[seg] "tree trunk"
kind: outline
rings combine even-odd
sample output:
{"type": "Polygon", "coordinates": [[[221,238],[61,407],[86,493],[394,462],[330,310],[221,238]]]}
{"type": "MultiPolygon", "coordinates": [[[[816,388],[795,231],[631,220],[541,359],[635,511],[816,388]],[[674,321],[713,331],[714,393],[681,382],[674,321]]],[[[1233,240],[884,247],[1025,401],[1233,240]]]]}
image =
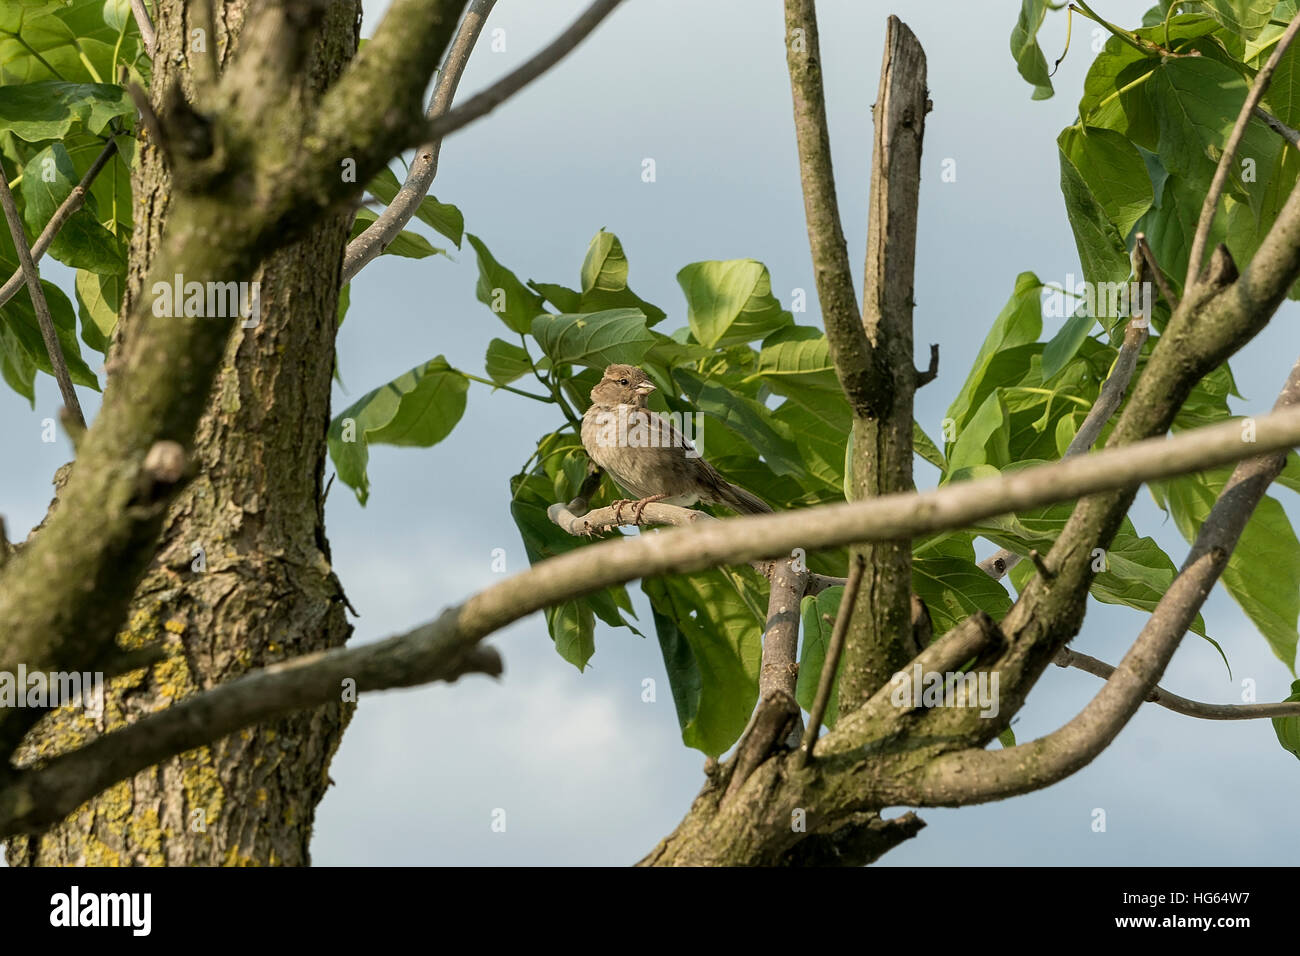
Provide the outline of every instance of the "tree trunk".
{"type": "MultiPolygon", "coordinates": [[[[46,718],[26,740],[22,760],[52,755],[252,669],[344,643],[351,632],[324,532],[322,496],[340,270],[352,215],[339,212],[320,224],[300,242],[270,255],[255,278],[260,282],[260,322],[235,330],[194,445],[195,479],[178,497],[168,517],[154,562],[135,594],[130,617],[117,642],[124,648],[165,641],[169,656],[153,668],[131,672],[110,682],[103,719],[60,710],[46,718]]],[[[341,702],[223,738],[113,786],[43,835],[10,840],[7,858],[12,865],[307,865],[314,810],[329,784],[328,766],[353,709],[341,702]]],[[[137,215],[131,248],[130,287],[121,315],[129,315],[166,225],[171,184],[158,149],[144,148],[132,179],[137,215]]],[[[296,78],[296,94],[308,105],[336,78],[357,48],[360,4],[351,0],[324,5],[310,67],[296,78]]],[[[194,30],[201,29],[182,0],[160,2],[153,94],[155,104],[174,77],[192,95],[194,30]]],[[[243,21],[247,0],[217,3],[217,42],[204,45],[226,62],[243,21]]],[[[119,325],[113,355],[133,329],[119,325]]]]}

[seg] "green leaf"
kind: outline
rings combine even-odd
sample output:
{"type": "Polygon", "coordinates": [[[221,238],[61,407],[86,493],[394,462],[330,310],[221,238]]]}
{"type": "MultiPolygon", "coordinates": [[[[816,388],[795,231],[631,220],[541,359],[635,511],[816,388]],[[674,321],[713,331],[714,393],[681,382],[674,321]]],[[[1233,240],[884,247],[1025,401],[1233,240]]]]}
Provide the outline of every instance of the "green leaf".
{"type": "Polygon", "coordinates": [[[485,366],[488,378],[498,385],[506,385],[529,373],[532,367],[527,351],[521,346],[514,345],[498,338],[494,338],[490,341],[485,358],[485,366]]]}
{"type": "Polygon", "coordinates": [[[328,433],[328,448],[340,479],[354,490],[361,504],[365,505],[369,492],[367,470],[369,444],[375,442],[407,446],[429,447],[439,442],[449,434],[464,413],[468,380],[458,371],[450,367],[442,355],[437,357],[368,393],[332,421],[328,433]]]}
{"type": "MultiPolygon", "coordinates": [[[[1220,581],[1259,630],[1277,657],[1294,672],[1298,639],[1297,623],[1300,618],[1300,544],[1283,508],[1273,497],[1265,496],[1258,504],[1229,559],[1220,581]]],[[[1230,468],[1218,468],[1203,473],[1152,483],[1150,487],[1158,502],[1171,515],[1186,540],[1193,541],[1231,474],[1230,468]]]]}
{"type": "Polygon", "coordinates": [[[1077,352],[1089,335],[1096,323],[1089,309],[1083,308],[1066,320],[1062,327],[1045,346],[1042,353],[1042,375],[1044,379],[1051,379],[1074,358],[1077,352]]]}
{"type": "Polygon", "coordinates": [[[1213,17],[1234,33],[1247,40],[1251,39],[1258,35],[1271,18],[1276,0],[1185,0],[1181,4],[1184,11],[1190,13],[1204,13],[1213,17]]]}
{"type": "Polygon", "coordinates": [[[601,369],[612,363],[637,364],[655,339],[646,327],[645,317],[638,309],[624,308],[588,314],[539,315],[532,320],[530,331],[553,365],[572,364],[601,369]]]}
{"type": "Polygon", "coordinates": [[[123,87],[98,83],[38,82],[12,86],[0,86],[0,116],[4,116],[6,129],[21,139],[32,142],[63,138],[77,124],[94,133],[101,133],[112,119],[134,115],[134,105],[123,87]]]}
{"type": "Polygon", "coordinates": [[[736,434],[757,454],[771,471],[779,475],[803,475],[804,466],[791,434],[764,404],[739,393],[737,389],[712,381],[707,381],[696,374],[683,369],[676,372],[676,378],[683,391],[706,417],[702,439],[696,446],[713,465],[718,465],[710,451],[714,437],[708,422],[715,421],[736,434]]]}
{"type": "MultiPolygon", "coordinates": [[[[447,251],[433,246],[424,237],[408,230],[403,230],[383,249],[383,253],[408,258],[420,259],[439,254],[446,255],[447,251]]],[[[350,237],[354,240],[378,219],[377,214],[369,209],[362,207],[357,210],[350,237]]]]}
{"type": "MultiPolygon", "coordinates": [[[[811,711],[830,644],[834,621],[838,615],[844,591],[843,585],[825,589],[816,596],[804,596],[800,609],[803,636],[796,687],[796,700],[804,710],[811,711]],[[830,624],[823,616],[829,616],[830,624]]],[[[838,683],[843,671],[843,656],[841,656],[823,720],[825,727],[833,728],[838,716],[838,683]]]]}
{"type": "MultiPolygon", "coordinates": [[[[451,241],[460,249],[464,230],[463,214],[455,205],[439,203],[435,197],[426,196],[416,209],[414,216],[451,241]]],[[[401,188],[401,184],[392,170],[386,167],[367,184],[367,191],[387,205],[391,205],[401,188]]]]}
{"type": "Polygon", "coordinates": [[[5,321],[0,321],[0,375],[9,386],[28,400],[30,406],[34,408],[34,382],[36,366],[5,321]]]}
{"type": "MultiPolygon", "coordinates": [[[[1300,759],[1300,717],[1273,718],[1272,722],[1278,739],[1283,748],[1300,759]]],[[[1300,681],[1294,681],[1291,686],[1292,693],[1286,698],[1286,702],[1300,702],[1300,681]]]]}
{"type": "MultiPolygon", "coordinates": [[[[73,267],[101,274],[124,277],[126,270],[125,250],[117,238],[96,220],[94,198],[92,194],[86,197],[86,203],[64,223],[51,244],[48,254],[73,267]]],[[[56,142],[35,155],[24,167],[20,189],[25,205],[24,214],[30,234],[34,236],[41,232],[78,183],[79,176],[67,151],[62,144],[56,142]]]]}
{"type": "Polygon", "coordinates": [[[914,592],[925,602],[930,611],[934,637],[939,637],[973,613],[982,610],[995,620],[1000,620],[1011,609],[1012,601],[1006,589],[981,569],[977,563],[973,543],[974,536],[966,532],[956,532],[927,540],[914,553],[912,565],[912,584],[914,592]]]}
{"type": "Polygon", "coordinates": [[[1016,746],[1016,739],[1013,731],[1009,726],[999,733],[997,739],[1003,748],[1010,748],[1016,746]]]}
{"type": "Polygon", "coordinates": [[[556,649],[562,658],[583,671],[595,651],[594,636],[594,614],[584,601],[570,600],[559,605],[546,608],[545,613],[549,631],[555,643],[556,649]]]}
{"type": "Polygon", "coordinates": [[[531,291],[509,270],[499,264],[481,240],[473,234],[466,234],[466,238],[475,250],[477,256],[479,275],[476,291],[477,299],[493,310],[511,330],[517,333],[528,333],[531,329],[533,319],[545,311],[542,297],[531,291]]]}
{"type": "Polygon", "coordinates": [[[81,269],[77,272],[75,280],[75,292],[81,325],[81,336],[86,345],[102,354],[106,354],[117,320],[123,293],[123,278],[117,275],[103,275],[81,269]]]}
{"type": "Polygon", "coordinates": [[[582,292],[579,308],[573,311],[594,312],[618,308],[636,308],[643,312],[648,326],[652,326],[667,316],[663,310],[644,300],[631,291],[627,284],[628,262],[618,237],[601,229],[592,240],[581,269],[582,292]]]}
{"type": "Polygon", "coordinates": [[[990,393],[976,413],[965,426],[958,430],[956,439],[948,455],[948,465],[951,472],[981,464],[988,464],[1000,469],[1011,461],[1009,445],[1009,420],[1006,406],[1003,402],[1000,388],[990,393]]]}
{"type": "Polygon", "coordinates": [[[117,79],[119,65],[127,65],[133,78],[147,87],[151,67],[132,17],[119,27],[111,25],[105,15],[105,0],[23,0],[19,2],[0,3],[0,84],[29,84],[52,80],[101,83],[117,79]]]}
{"type": "Polygon", "coordinates": [[[1090,283],[1117,282],[1125,280],[1130,272],[1129,259],[1124,239],[1086,183],[1081,173],[1064,150],[1059,150],[1061,176],[1060,186],[1084,274],[1090,283]]]}
{"type": "Polygon", "coordinates": [[[839,386],[825,334],[820,330],[804,326],[790,325],[777,330],[763,340],[754,377],[761,377],[770,383],[781,379],[793,385],[837,391],[839,386]]]}
{"type": "Polygon", "coordinates": [[[756,704],[763,621],[750,606],[764,594],[757,573],[745,567],[643,580],[642,589],[650,599],[681,724],[683,743],[714,757],[721,754],[737,741],[756,704]]]}
{"type": "Polygon", "coordinates": [[[919,424],[914,421],[913,426],[913,435],[914,451],[924,460],[938,468],[941,473],[947,471],[948,465],[942,452],[927,435],[919,424]]]}
{"type": "Polygon", "coordinates": [[[771,292],[770,278],[766,267],[754,259],[706,261],[689,264],[677,273],[677,280],[687,298],[689,326],[697,341],[709,349],[763,339],[781,327],[794,324],[792,315],[783,309],[771,292]]]}
{"type": "Polygon", "coordinates": [[[582,307],[582,293],[557,284],[540,283],[529,280],[528,286],[540,294],[561,312],[566,313],[580,313],[584,311],[582,307]]]}
{"type": "Polygon", "coordinates": [[[988,376],[992,386],[1007,383],[1002,376],[989,377],[990,366],[1000,352],[1036,342],[1042,330],[1040,290],[1043,284],[1033,272],[1023,272],[1018,276],[1010,299],[996,318],[975,360],[965,383],[950,407],[947,416],[959,430],[971,412],[977,391],[986,395],[985,380],[988,376]]]}
{"type": "Polygon", "coordinates": [[[1058,138],[1058,145],[1062,153],[1074,167],[1118,234],[1125,238],[1154,201],[1152,184],[1144,161],[1136,146],[1119,132],[1105,128],[1072,126],[1063,131],[1058,138]]]}
{"type": "Polygon", "coordinates": [[[1049,0],[1023,0],[1020,15],[1010,37],[1011,52],[1022,77],[1034,86],[1033,100],[1049,99],[1054,93],[1046,60],[1037,40],[1037,33],[1043,21],[1049,0]]]}

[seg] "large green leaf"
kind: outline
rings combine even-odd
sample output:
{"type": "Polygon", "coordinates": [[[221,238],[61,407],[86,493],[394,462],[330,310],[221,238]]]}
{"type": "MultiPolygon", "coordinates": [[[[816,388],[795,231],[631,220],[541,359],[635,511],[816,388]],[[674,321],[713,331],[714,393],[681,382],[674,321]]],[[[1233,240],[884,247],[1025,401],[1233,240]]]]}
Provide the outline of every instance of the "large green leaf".
{"type": "Polygon", "coordinates": [[[1030,272],[1023,272],[1017,277],[1011,297],[994,321],[992,327],[975,359],[967,379],[948,410],[947,417],[956,429],[960,429],[976,406],[976,393],[982,393],[977,402],[983,402],[989,388],[1008,383],[1002,376],[989,376],[990,365],[1001,351],[1036,342],[1042,330],[1040,289],[1043,285],[1036,275],[1030,272]],[[986,378],[991,384],[985,387],[986,378]]]}
{"type": "Polygon", "coordinates": [[[485,367],[488,377],[498,385],[509,384],[531,371],[532,367],[527,351],[521,346],[515,345],[498,338],[494,338],[490,341],[485,358],[485,367]]]}
{"type": "Polygon", "coordinates": [[[13,0],[0,4],[0,85],[33,83],[50,81],[106,83],[117,79],[119,65],[127,65],[134,78],[147,83],[151,70],[133,16],[122,16],[124,0],[13,0]]]}
{"type": "Polygon", "coordinates": [[[623,308],[587,314],[539,315],[531,321],[531,333],[553,365],[572,364],[601,369],[612,363],[636,364],[640,362],[648,346],[656,340],[646,326],[645,316],[639,309],[623,308]]]}
{"type": "MultiPolygon", "coordinates": [[[[1300,717],[1287,717],[1285,718],[1273,718],[1272,721],[1279,743],[1288,751],[1300,759],[1300,717]]],[[[1300,681],[1294,681],[1291,686],[1292,693],[1286,698],[1286,702],[1300,702],[1300,681]]]]}
{"type": "Polygon", "coordinates": [[[1049,98],[1054,94],[1046,59],[1036,38],[1049,4],[1048,0],[1022,0],[1021,12],[1010,38],[1011,51],[1019,72],[1034,88],[1032,99],[1039,100],[1049,98]]]}
{"type": "Polygon", "coordinates": [[[958,430],[956,439],[947,457],[950,473],[984,463],[1000,469],[1011,462],[1009,440],[1010,436],[1008,410],[1001,397],[1002,389],[997,389],[990,393],[966,425],[958,430]]]}
{"type": "Polygon", "coordinates": [[[81,338],[88,346],[102,354],[106,354],[122,302],[124,278],[118,275],[105,275],[78,269],[75,280],[75,292],[81,324],[81,338]]]}
{"type": "Polygon", "coordinates": [[[1086,279],[1093,284],[1123,282],[1130,273],[1129,261],[1124,238],[1111,220],[1102,204],[1090,189],[1082,174],[1062,148],[1059,152],[1061,189],[1079,257],[1086,279]]]}
{"type": "Polygon", "coordinates": [[[726,751],[740,736],[756,704],[763,621],[752,605],[765,606],[764,592],[757,574],[747,567],[715,570],[689,575],[644,580],[641,587],[650,599],[674,695],[684,743],[714,757],[726,751]]]}
{"type": "MultiPolygon", "coordinates": [[[[84,205],[63,224],[49,248],[49,255],[73,267],[104,275],[122,277],[126,271],[126,251],[123,243],[98,221],[94,194],[86,196],[84,205]]],[[[79,176],[67,151],[61,143],[55,142],[30,159],[24,169],[20,189],[25,204],[24,213],[30,235],[38,235],[79,182],[79,176]]]]}
{"type": "Polygon", "coordinates": [[[375,442],[407,446],[430,447],[445,438],[460,419],[465,409],[468,381],[463,374],[449,366],[443,356],[438,356],[365,395],[333,420],[328,431],[328,447],[340,479],[354,490],[363,506],[369,495],[367,468],[369,444],[375,442]]]}
{"type": "Polygon", "coordinates": [[[781,475],[800,475],[804,473],[804,466],[790,431],[776,418],[767,406],[740,393],[738,389],[727,384],[703,379],[697,374],[680,369],[675,376],[685,393],[706,417],[702,443],[696,444],[707,458],[716,465],[712,450],[715,446],[714,430],[709,423],[716,422],[737,435],[758,455],[772,472],[781,475]]]}
{"type": "Polygon", "coordinates": [[[975,612],[982,610],[995,620],[1000,620],[1010,610],[1012,602],[1008,591],[979,567],[973,545],[973,535],[966,532],[957,532],[925,540],[914,552],[912,564],[912,588],[930,610],[934,636],[938,637],[975,612]]]}
{"type": "Polygon", "coordinates": [[[697,341],[709,348],[749,342],[767,337],[778,328],[793,324],[793,318],[772,294],[768,270],[763,264],[751,259],[725,261],[705,261],[690,264],[679,271],[676,277],[688,301],[688,324],[697,341]]]}
{"type": "MultiPolygon", "coordinates": [[[[1300,544],[1285,512],[1274,498],[1265,495],[1254,511],[1229,559],[1221,579],[1229,593],[1253,622],[1278,658],[1294,671],[1298,639],[1297,623],[1300,618],[1300,544]]],[[[1218,468],[1203,473],[1152,483],[1151,489],[1159,504],[1172,515],[1179,530],[1189,542],[1193,541],[1231,474],[1230,468],[1218,468]]]]}
{"type": "Polygon", "coordinates": [[[495,312],[510,329],[517,333],[528,333],[531,329],[533,319],[545,311],[543,298],[532,291],[519,280],[513,272],[498,263],[483,242],[474,234],[466,234],[466,238],[475,250],[479,269],[479,277],[476,289],[476,298],[495,312]]]}
{"type": "Polygon", "coordinates": [[[1183,0],[1181,6],[1187,13],[1204,13],[1213,17],[1234,33],[1247,40],[1256,37],[1267,23],[1272,15],[1276,0],[1183,0]]]}
{"type": "MultiPolygon", "coordinates": [[[[638,308],[645,316],[647,325],[652,326],[667,316],[663,310],[639,297],[628,286],[628,262],[618,237],[601,229],[592,240],[582,266],[580,275],[582,290],[576,312],[595,312],[620,308],[638,308]]],[[[566,306],[560,306],[566,311],[570,311],[566,306]]]]}
{"type": "MultiPolygon", "coordinates": [[[[454,205],[441,203],[433,196],[425,196],[416,209],[414,216],[453,242],[459,250],[464,232],[464,221],[462,212],[454,205]]],[[[386,167],[367,184],[367,191],[386,204],[391,204],[402,187],[393,171],[386,167]]]]}
{"type": "Polygon", "coordinates": [[[1072,126],[1063,131],[1058,138],[1058,145],[1062,153],[1075,168],[1112,225],[1121,237],[1127,237],[1132,228],[1153,202],[1152,184],[1145,164],[1136,146],[1119,132],[1105,128],[1072,126]]]}
{"type": "Polygon", "coordinates": [[[102,132],[113,119],[134,114],[134,106],[126,90],[119,86],[95,83],[56,82],[31,83],[18,86],[0,86],[0,116],[4,117],[6,129],[22,140],[37,142],[64,137],[77,124],[94,133],[102,132]]]}

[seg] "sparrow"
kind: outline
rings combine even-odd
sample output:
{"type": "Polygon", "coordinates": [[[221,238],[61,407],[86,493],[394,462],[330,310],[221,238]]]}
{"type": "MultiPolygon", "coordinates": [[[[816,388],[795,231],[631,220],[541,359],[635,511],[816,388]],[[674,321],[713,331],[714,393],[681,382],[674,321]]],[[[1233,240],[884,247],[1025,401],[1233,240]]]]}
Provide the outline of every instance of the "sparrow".
{"type": "Polygon", "coordinates": [[[771,513],[772,509],[761,499],[741,487],[728,482],[698,454],[693,445],[670,420],[648,409],[646,402],[656,387],[640,367],[615,363],[605,369],[602,379],[590,392],[592,404],[584,415],[581,431],[582,443],[592,461],[606,471],[621,489],[637,498],[614,501],[616,519],[621,522],[621,508],[630,504],[634,506],[634,523],[639,524],[644,507],[653,501],[685,506],[701,502],[720,505],[743,515],[771,513]]]}

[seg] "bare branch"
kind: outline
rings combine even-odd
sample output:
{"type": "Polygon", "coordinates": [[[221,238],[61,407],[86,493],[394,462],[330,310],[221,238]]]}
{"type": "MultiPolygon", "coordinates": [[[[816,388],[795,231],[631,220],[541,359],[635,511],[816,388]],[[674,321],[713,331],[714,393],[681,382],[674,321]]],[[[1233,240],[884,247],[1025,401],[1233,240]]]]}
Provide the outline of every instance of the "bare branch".
{"type": "Polygon", "coordinates": [[[28,244],[20,215],[8,183],[6,170],[0,161],[0,200],[33,304],[46,350],[65,405],[77,425],[84,430],[85,420],[69,372],[41,284],[39,273],[28,244]]]}
{"type": "MultiPolygon", "coordinates": [[[[1155,703],[1177,713],[1196,718],[1215,720],[1236,720],[1300,716],[1300,702],[1289,702],[1254,704],[1210,704],[1185,698],[1157,686],[1145,697],[1146,701],[1155,703]]],[[[1060,649],[1054,662],[1061,667],[1079,669],[1105,680],[1109,679],[1116,671],[1115,667],[1098,659],[1067,648],[1060,649]]]]}
{"type": "Polygon", "coordinates": [[[1295,18],[1279,39],[1269,59],[1256,75],[1252,88],[1247,96],[1231,133],[1225,145],[1209,189],[1204,201],[1192,243],[1184,289],[1188,291],[1198,284],[1206,247],[1220,199],[1236,157],[1236,153],[1252,115],[1267,90],[1279,62],[1300,29],[1300,18],[1295,18]]]}
{"type": "Polygon", "coordinates": [[[859,555],[852,563],[832,634],[831,641],[824,660],[808,724],[799,749],[791,760],[795,769],[802,768],[812,756],[815,745],[835,681],[849,623],[862,579],[865,562],[859,555]]]}
{"type": "Polygon", "coordinates": [[[824,98],[815,4],[813,0],[785,0],[785,19],[787,60],[794,110],[794,122],[808,235],[816,285],[834,366],[850,406],[861,415],[871,410],[875,391],[874,357],[863,327],[837,203],[824,98]]]}
{"type": "Polygon", "coordinates": [[[930,359],[928,368],[924,371],[917,370],[915,388],[919,388],[929,383],[937,378],[939,366],[939,344],[932,344],[930,347],[930,359]]]}
{"type": "Polygon", "coordinates": [[[759,684],[759,697],[780,691],[794,701],[797,679],[797,658],[801,602],[807,588],[810,575],[806,567],[800,568],[801,558],[792,558],[774,562],[770,582],[768,614],[764,635],[759,684]]]}
{"type": "Polygon", "coordinates": [[[1253,111],[1253,115],[1262,121],[1285,139],[1293,146],[1300,150],[1300,132],[1288,126],[1275,116],[1257,105],[1253,111]]]}
{"type": "MultiPolygon", "coordinates": [[[[428,192],[437,171],[441,142],[439,137],[419,146],[402,187],[385,210],[359,235],[348,244],[340,283],[345,285],[363,268],[381,254],[409,222],[428,192]]],[[[444,115],[449,109],[471,53],[488,15],[497,0],[473,0],[463,19],[443,62],[427,114],[431,120],[444,115]]]]}
{"type": "MultiPolygon", "coordinates": [[[[965,750],[940,757],[922,770],[915,800],[903,801],[920,805],[960,805],[997,799],[1045,787],[1081,769],[1105,749],[1152,692],[1182,638],[1191,625],[1229,559],[1246,524],[1270,484],[1284,467],[1288,449],[1282,448],[1239,463],[1200,529],[1185,563],[1127,654],[1094,699],[1066,725],[1035,741],[999,751],[965,750]]],[[[1296,362],[1275,408],[1294,408],[1300,401],[1300,364],[1296,362]]],[[[1084,458],[1092,461],[1109,453],[1084,458]]]]}
{"type": "Polygon", "coordinates": [[[420,142],[436,141],[482,117],[551,68],[575,48],[620,4],[623,0],[596,0],[562,34],[518,68],[482,92],[472,97],[463,104],[431,120],[420,133],[420,142]]]}
{"type": "Polygon", "coordinates": [[[133,13],[148,56],[152,59],[155,53],[156,43],[156,31],[145,4],[145,0],[130,0],[133,13]]]}
{"type": "Polygon", "coordinates": [[[1146,265],[1147,270],[1151,273],[1163,297],[1171,310],[1179,308],[1179,298],[1170,285],[1168,279],[1160,267],[1148,242],[1144,233],[1138,233],[1135,238],[1136,245],[1146,265]]]}
{"type": "MultiPolygon", "coordinates": [[[[39,262],[64,224],[82,205],[92,182],[117,151],[116,139],[110,139],[82,178],[56,210],[30,249],[33,262],[39,262]]],[[[21,265],[0,288],[0,307],[8,302],[24,285],[25,276],[21,265]]]]}

